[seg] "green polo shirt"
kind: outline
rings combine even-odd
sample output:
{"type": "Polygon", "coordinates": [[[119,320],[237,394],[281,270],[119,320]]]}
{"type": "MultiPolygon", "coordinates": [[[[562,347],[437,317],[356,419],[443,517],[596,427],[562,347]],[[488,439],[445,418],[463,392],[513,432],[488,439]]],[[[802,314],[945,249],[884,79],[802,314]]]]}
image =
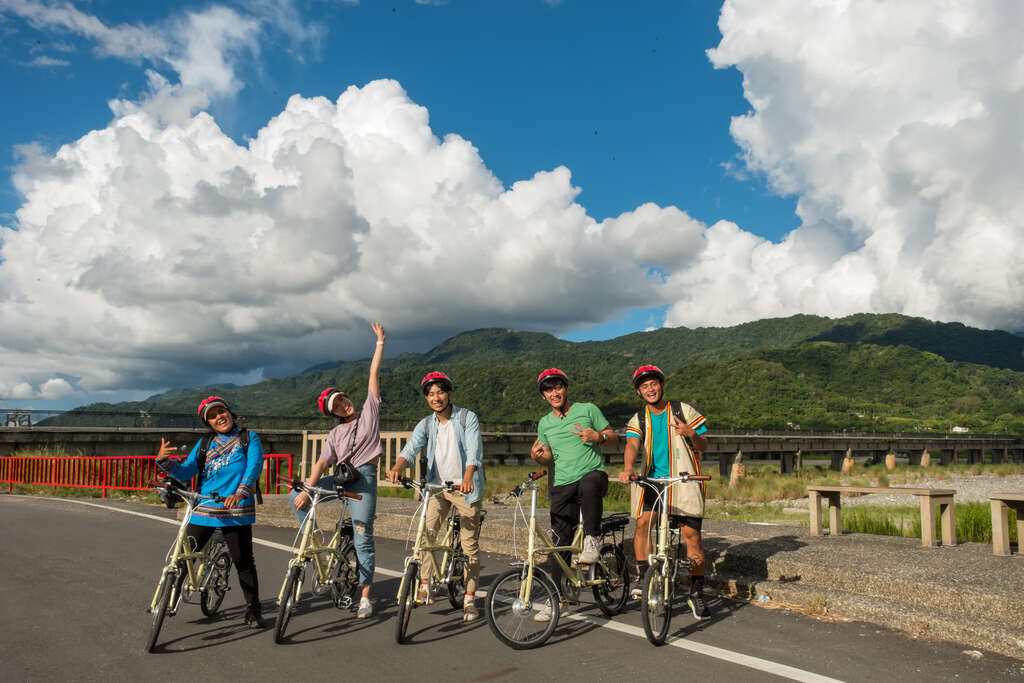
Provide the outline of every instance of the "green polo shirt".
{"type": "Polygon", "coordinates": [[[595,404],[574,402],[565,416],[560,418],[551,412],[543,416],[538,424],[538,437],[541,443],[550,446],[554,459],[554,487],[576,482],[589,472],[596,470],[604,471],[602,451],[599,444],[583,442],[579,436],[571,431],[578,425],[581,429],[590,428],[600,432],[610,425],[595,404]]]}

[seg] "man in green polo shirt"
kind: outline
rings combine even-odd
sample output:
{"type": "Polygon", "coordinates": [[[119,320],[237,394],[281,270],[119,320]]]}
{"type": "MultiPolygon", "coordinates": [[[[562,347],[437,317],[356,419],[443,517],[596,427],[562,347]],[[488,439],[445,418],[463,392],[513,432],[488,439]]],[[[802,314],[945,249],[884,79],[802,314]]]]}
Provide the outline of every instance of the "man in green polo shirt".
{"type": "MultiPolygon", "coordinates": [[[[608,478],[603,465],[602,444],[617,444],[617,437],[598,408],[594,404],[571,402],[568,398],[568,377],[558,368],[549,368],[540,374],[537,381],[542,396],[553,409],[538,422],[538,437],[531,451],[531,458],[543,465],[555,465],[550,490],[550,517],[556,545],[570,545],[582,511],[585,538],[579,562],[587,564],[597,561],[601,519],[603,512],[603,498],[608,488],[608,478]]],[[[557,586],[561,583],[562,573],[560,565],[552,559],[548,564],[557,586]]],[[[535,616],[538,621],[550,620],[550,609],[544,609],[535,616]]],[[[567,551],[562,555],[567,564],[572,559],[567,551]]]]}

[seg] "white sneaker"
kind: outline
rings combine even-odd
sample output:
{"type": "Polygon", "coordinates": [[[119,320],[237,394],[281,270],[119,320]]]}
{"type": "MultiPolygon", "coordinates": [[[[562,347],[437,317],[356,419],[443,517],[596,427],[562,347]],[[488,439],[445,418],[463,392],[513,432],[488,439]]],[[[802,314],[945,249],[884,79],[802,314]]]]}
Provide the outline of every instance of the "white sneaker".
{"type": "Polygon", "coordinates": [[[431,605],[434,603],[434,596],[428,584],[421,583],[418,590],[417,600],[420,604],[431,605]]]}
{"type": "Polygon", "coordinates": [[[466,596],[464,600],[464,615],[463,617],[464,621],[469,622],[474,621],[479,618],[479,612],[477,607],[476,607],[474,598],[470,596],[466,596]]]}
{"type": "Polygon", "coordinates": [[[373,606],[368,597],[361,597],[356,617],[359,619],[365,619],[373,615],[373,606]]]}
{"type": "MultiPolygon", "coordinates": [[[[551,620],[552,614],[552,610],[550,601],[546,601],[544,606],[534,617],[534,621],[539,622],[547,622],[551,620]]],[[[569,610],[568,606],[562,605],[560,613],[560,617],[564,617],[569,615],[569,610]]]]}
{"type": "Polygon", "coordinates": [[[587,535],[584,539],[582,552],[579,556],[578,562],[582,564],[592,564],[598,562],[598,543],[599,539],[595,536],[591,536],[587,535]]]}

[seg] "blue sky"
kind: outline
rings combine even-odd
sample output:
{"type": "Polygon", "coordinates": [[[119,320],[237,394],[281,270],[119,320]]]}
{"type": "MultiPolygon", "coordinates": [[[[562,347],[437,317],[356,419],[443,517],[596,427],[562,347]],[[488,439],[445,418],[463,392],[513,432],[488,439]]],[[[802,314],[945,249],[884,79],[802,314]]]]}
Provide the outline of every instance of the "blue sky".
{"type": "Polygon", "coordinates": [[[392,331],[389,351],[422,350],[461,330],[493,326],[543,330],[574,340],[604,338],[665,325],[716,326],[799,313],[897,312],[1014,331],[1024,329],[1019,185],[1024,173],[1005,162],[1005,142],[1021,133],[1014,31],[1024,28],[1008,5],[910,0],[895,8],[827,0],[808,8],[785,0],[643,2],[341,2],[334,0],[255,0],[190,3],[0,0],[0,84],[9,98],[0,129],[0,312],[8,322],[0,343],[9,366],[0,372],[0,398],[51,405],[144,395],[164,388],[214,381],[254,381],[329,360],[364,357],[367,320],[382,318],[392,331]]]}
{"type": "MultiPolygon", "coordinates": [[[[518,3],[453,2],[441,5],[367,2],[355,6],[329,2],[305,3],[305,20],[322,24],[324,34],[318,45],[298,44],[279,32],[261,45],[261,55],[241,68],[247,83],[235,98],[210,107],[223,131],[241,144],[281,110],[291,94],[336,98],[345,88],[381,78],[398,79],[413,100],[428,108],[435,133],[455,132],[470,140],[505,185],[562,164],[572,170],[574,184],[582,189],[577,201],[598,221],[628,211],[645,202],[676,206],[707,224],[725,218],[773,241],[798,225],[794,199],[773,193],[759,174],[737,172],[739,150],[728,131],[729,118],[749,110],[736,69],[714,69],[705,52],[719,42],[718,3],[693,0],[631,4],[610,1],[549,4],[538,0],[518,3]]],[[[92,54],[90,42],[65,33],[58,40],[75,51],[45,49],[55,37],[49,32],[19,25],[3,50],[8,67],[0,84],[23,105],[6,113],[0,139],[6,162],[0,211],[9,216],[21,203],[8,174],[18,145],[35,141],[52,150],[110,122],[109,99],[141,90],[144,80],[138,64],[92,54]],[[66,66],[21,66],[42,55],[69,62],[66,66]]],[[[566,339],[608,338],[663,324],[665,305],[634,309],[616,320],[564,333],[566,339]]],[[[109,24],[163,21],[168,15],[165,3],[92,2],[81,6],[109,24]]],[[[207,5],[177,2],[178,11],[207,5]]]]}

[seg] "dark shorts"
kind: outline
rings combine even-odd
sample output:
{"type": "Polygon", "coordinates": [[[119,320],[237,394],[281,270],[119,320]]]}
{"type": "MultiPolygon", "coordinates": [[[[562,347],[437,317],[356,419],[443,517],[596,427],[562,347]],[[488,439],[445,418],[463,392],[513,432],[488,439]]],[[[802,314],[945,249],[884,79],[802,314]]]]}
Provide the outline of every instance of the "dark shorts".
{"type": "MultiPolygon", "coordinates": [[[[670,522],[671,526],[686,526],[700,532],[702,528],[702,518],[683,515],[670,515],[670,522]]],[[[642,504],[642,512],[652,511],[659,496],[650,488],[650,484],[642,487],[644,492],[642,504]]],[[[664,488],[663,485],[655,485],[659,492],[664,488]]]]}

